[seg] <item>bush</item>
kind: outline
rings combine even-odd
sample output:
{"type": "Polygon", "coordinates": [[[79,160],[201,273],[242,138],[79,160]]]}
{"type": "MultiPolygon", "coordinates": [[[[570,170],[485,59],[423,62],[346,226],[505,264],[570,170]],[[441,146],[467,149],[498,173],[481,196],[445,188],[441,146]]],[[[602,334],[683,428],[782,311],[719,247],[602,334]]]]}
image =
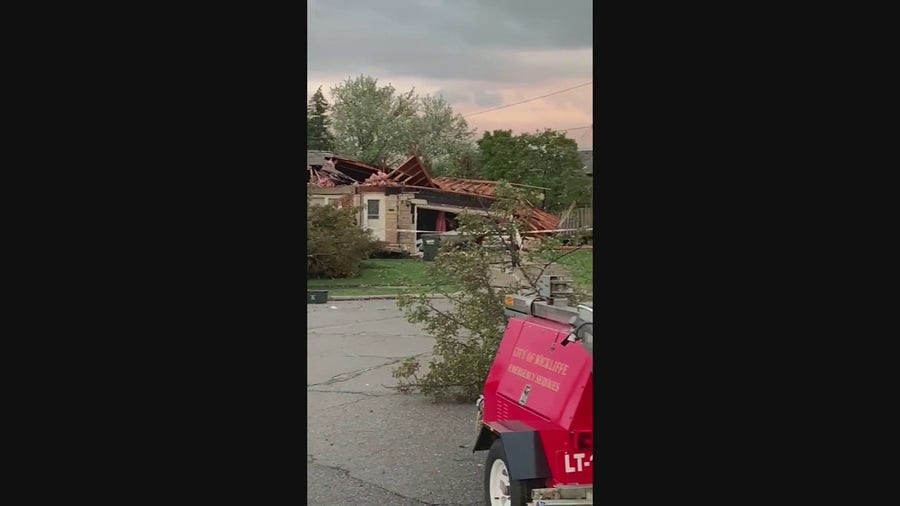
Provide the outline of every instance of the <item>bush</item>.
{"type": "Polygon", "coordinates": [[[357,223],[358,208],[340,208],[328,205],[322,206],[308,206],[307,231],[307,245],[308,255],[307,274],[309,279],[332,278],[344,278],[358,276],[361,262],[375,251],[377,242],[363,229],[357,223]]]}
{"type": "Polygon", "coordinates": [[[583,230],[578,232],[578,240],[577,245],[592,245],[593,239],[593,230],[583,230]]]}
{"type": "Polygon", "coordinates": [[[383,241],[376,241],[374,251],[370,254],[369,258],[374,259],[409,259],[414,257],[409,253],[411,252],[389,248],[387,242],[383,241]]]}

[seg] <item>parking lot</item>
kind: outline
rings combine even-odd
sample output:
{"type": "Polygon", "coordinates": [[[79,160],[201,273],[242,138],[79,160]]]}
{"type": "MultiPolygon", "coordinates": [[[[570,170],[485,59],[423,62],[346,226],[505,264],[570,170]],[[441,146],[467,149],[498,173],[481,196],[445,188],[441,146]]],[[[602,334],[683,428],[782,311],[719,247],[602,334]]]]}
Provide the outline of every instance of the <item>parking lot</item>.
{"type": "Polygon", "coordinates": [[[434,340],[405,320],[393,300],[359,300],[309,304],[307,335],[308,357],[308,413],[307,498],[310,505],[349,505],[372,504],[399,505],[474,505],[482,503],[482,484],[485,454],[470,451],[476,438],[474,404],[435,404],[417,394],[401,394],[390,388],[397,383],[390,373],[398,363],[410,355],[418,355],[427,364],[434,340]]]}

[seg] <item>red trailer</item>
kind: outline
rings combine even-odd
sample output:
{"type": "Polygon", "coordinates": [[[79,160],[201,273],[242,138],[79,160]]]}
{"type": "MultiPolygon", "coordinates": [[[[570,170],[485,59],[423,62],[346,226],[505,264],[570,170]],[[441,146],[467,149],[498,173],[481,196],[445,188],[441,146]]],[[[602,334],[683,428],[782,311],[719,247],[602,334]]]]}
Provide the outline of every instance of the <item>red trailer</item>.
{"type": "Polygon", "coordinates": [[[508,296],[505,302],[510,319],[478,403],[478,437],[473,451],[488,451],[484,481],[486,504],[494,506],[593,505],[593,312],[592,303],[569,307],[565,282],[554,275],[543,278],[542,297],[508,296]]]}

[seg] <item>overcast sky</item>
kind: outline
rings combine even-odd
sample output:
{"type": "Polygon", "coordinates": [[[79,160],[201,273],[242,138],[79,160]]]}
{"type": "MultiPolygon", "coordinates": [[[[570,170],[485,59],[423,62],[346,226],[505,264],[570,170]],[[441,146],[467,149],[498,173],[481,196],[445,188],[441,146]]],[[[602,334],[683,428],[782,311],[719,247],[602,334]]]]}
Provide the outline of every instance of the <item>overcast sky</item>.
{"type": "MultiPolygon", "coordinates": [[[[326,98],[331,102],[330,88],[348,78],[364,74],[377,78],[380,84],[391,84],[401,92],[414,87],[419,94],[442,94],[456,112],[465,115],[529,99],[592,81],[592,0],[308,0],[308,99],[321,84],[326,98]]],[[[544,128],[565,129],[593,124],[592,83],[579,88],[538,100],[466,118],[478,137],[486,130],[510,129],[519,134],[544,128]]],[[[566,132],[583,149],[592,149],[592,128],[584,128],[566,132]]]]}

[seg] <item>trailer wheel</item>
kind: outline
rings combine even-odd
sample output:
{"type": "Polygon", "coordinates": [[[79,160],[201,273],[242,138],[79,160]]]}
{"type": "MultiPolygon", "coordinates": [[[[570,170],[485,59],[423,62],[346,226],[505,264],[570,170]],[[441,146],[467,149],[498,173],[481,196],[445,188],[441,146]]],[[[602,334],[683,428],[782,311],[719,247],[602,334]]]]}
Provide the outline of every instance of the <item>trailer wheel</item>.
{"type": "Polygon", "coordinates": [[[489,506],[524,506],[531,501],[532,482],[526,480],[520,481],[509,480],[508,461],[501,439],[497,438],[490,448],[486,459],[484,482],[485,504],[489,506]]]}

